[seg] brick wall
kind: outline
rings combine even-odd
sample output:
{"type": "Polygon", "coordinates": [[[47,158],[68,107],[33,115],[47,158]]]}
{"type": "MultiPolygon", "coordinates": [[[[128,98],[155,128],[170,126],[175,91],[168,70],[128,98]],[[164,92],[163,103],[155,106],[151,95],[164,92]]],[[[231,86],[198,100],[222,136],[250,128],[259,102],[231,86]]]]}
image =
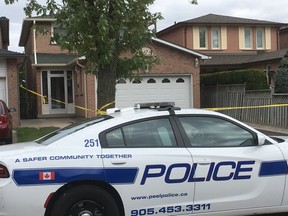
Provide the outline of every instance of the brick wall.
{"type": "MultiPolygon", "coordinates": [[[[208,45],[208,49],[200,49],[199,51],[203,53],[225,53],[242,53],[248,50],[243,50],[239,49],[239,26],[227,26],[227,49],[219,49],[211,50],[211,28],[213,27],[208,27],[207,29],[208,45]]],[[[178,28],[172,30],[174,31],[168,31],[164,33],[159,34],[159,38],[160,38],[190,49],[195,50],[193,42],[193,26],[186,27],[188,26],[181,26],[178,28]]],[[[271,48],[267,51],[274,51],[278,50],[278,27],[271,27],[271,48]]],[[[249,52],[253,51],[257,51],[256,48],[256,27],[252,27],[253,41],[253,49],[248,51],[249,52]]]]}
{"type": "Polygon", "coordinates": [[[59,45],[51,43],[51,22],[41,22],[41,24],[37,23],[38,26],[40,26],[40,29],[44,29],[45,33],[43,33],[39,31],[37,31],[36,36],[36,47],[37,53],[66,53],[69,51],[65,50],[61,50],[61,47],[60,49],[59,45]]]}
{"type": "MultiPolygon", "coordinates": [[[[197,57],[179,50],[154,42],[148,47],[152,49],[153,55],[157,57],[160,61],[160,64],[154,65],[151,71],[148,72],[148,74],[155,74],[153,75],[162,74],[191,75],[193,81],[192,85],[193,88],[191,89],[193,97],[193,107],[198,108],[200,107],[200,67],[195,67],[194,62],[196,57],[197,57]]],[[[140,72],[139,75],[147,73],[144,72],[140,72]]]]}
{"type": "Polygon", "coordinates": [[[11,114],[13,119],[13,128],[17,128],[20,124],[20,112],[19,93],[18,79],[17,66],[17,59],[7,59],[7,73],[8,93],[8,101],[9,107],[14,107],[16,110],[16,112],[12,112],[11,114]]]}

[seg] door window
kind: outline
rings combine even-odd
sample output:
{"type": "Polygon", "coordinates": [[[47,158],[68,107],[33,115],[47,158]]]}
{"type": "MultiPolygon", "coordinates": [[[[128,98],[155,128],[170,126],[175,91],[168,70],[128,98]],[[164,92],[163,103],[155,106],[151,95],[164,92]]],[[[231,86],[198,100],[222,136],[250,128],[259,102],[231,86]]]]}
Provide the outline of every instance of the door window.
{"type": "Polygon", "coordinates": [[[177,146],[177,145],[173,130],[171,125],[169,119],[154,119],[150,120],[144,121],[134,123],[118,128],[106,133],[106,139],[108,147],[114,147],[112,148],[123,147],[137,148],[150,147],[160,148],[165,147],[173,147],[177,146]]]}
{"type": "Polygon", "coordinates": [[[212,117],[198,116],[198,117],[195,116],[191,117],[180,117],[179,119],[186,133],[188,140],[192,147],[230,147],[251,146],[256,145],[254,134],[231,122],[220,118],[212,117]]]}

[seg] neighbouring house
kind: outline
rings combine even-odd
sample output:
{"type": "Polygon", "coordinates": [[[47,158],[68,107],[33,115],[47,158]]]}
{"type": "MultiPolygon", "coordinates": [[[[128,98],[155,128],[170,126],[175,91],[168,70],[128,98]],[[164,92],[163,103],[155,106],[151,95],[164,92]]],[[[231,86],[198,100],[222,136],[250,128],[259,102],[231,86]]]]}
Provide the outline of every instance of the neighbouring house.
{"type": "MultiPolygon", "coordinates": [[[[49,17],[34,17],[24,19],[20,39],[19,45],[24,47],[26,56],[25,65],[27,75],[27,88],[31,91],[35,92],[28,102],[34,106],[33,117],[45,117],[75,115],[83,117],[90,117],[96,115],[97,105],[97,81],[96,77],[85,73],[85,57],[80,57],[75,53],[68,53],[67,50],[61,50],[59,46],[51,38],[55,31],[61,31],[56,24],[56,19],[49,17]],[[45,30],[45,34],[41,33],[37,29],[45,30]]],[[[116,107],[121,108],[134,106],[135,103],[146,102],[173,101],[177,106],[186,107],[200,107],[200,75],[199,62],[208,58],[208,56],[161,39],[153,38],[148,46],[142,49],[145,54],[154,56],[160,59],[160,64],[155,66],[149,71],[135,71],[142,79],[132,80],[122,79],[118,80],[116,87],[116,107]]]]}
{"type": "Polygon", "coordinates": [[[286,24],[282,23],[234,17],[213,14],[209,14],[197,18],[177,23],[157,33],[157,37],[165,40],[210,56],[211,59],[200,63],[200,67],[201,73],[210,73],[228,70],[243,69],[247,68],[260,69],[264,71],[271,78],[277,70],[280,61],[287,51],[288,46],[286,41],[286,46],[281,46],[284,42],[280,40],[279,32],[286,24]]]}
{"type": "Polygon", "coordinates": [[[17,52],[10,51],[8,50],[9,42],[9,20],[5,17],[0,17],[0,98],[6,102],[8,107],[12,107],[16,108],[16,112],[11,113],[13,120],[13,127],[15,128],[19,126],[20,122],[20,113],[19,115],[20,109],[19,101],[18,70],[18,64],[24,59],[24,55],[17,52]]]}
{"type": "Polygon", "coordinates": [[[279,33],[280,37],[280,49],[288,49],[288,23],[287,25],[281,28],[280,29],[279,33]]]}

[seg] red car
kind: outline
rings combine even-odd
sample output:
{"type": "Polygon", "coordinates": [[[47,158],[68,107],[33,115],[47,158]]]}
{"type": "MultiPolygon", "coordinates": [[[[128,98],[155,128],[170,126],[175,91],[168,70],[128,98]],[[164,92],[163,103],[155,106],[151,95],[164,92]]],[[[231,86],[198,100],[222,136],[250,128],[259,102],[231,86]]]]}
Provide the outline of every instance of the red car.
{"type": "Polygon", "coordinates": [[[6,104],[3,100],[0,100],[0,144],[11,144],[12,142],[12,118],[10,114],[10,112],[14,112],[15,110],[16,109],[12,108],[9,109],[6,104]]]}

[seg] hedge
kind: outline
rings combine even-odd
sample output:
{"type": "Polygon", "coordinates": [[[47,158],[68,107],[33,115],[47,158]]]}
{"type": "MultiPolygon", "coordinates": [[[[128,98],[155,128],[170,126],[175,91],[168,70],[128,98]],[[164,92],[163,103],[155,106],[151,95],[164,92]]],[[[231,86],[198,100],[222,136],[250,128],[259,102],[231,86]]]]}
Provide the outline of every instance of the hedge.
{"type": "Polygon", "coordinates": [[[204,74],[200,75],[201,85],[208,86],[222,85],[235,84],[246,84],[246,90],[258,90],[269,89],[269,87],[267,83],[267,79],[266,75],[262,70],[250,69],[245,69],[247,70],[243,70],[227,71],[209,74],[204,74]]]}

